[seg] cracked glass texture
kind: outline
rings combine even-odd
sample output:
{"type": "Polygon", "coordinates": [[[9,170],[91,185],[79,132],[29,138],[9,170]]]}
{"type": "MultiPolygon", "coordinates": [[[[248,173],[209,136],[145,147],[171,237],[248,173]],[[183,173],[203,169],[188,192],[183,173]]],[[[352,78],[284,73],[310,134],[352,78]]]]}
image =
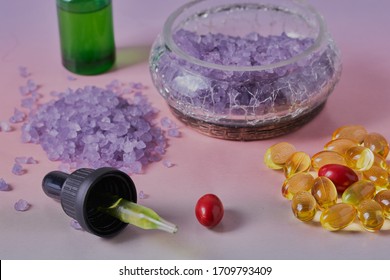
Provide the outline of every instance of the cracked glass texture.
{"type": "Polygon", "coordinates": [[[259,126],[299,117],[323,105],[339,79],[341,72],[341,60],[337,49],[320,16],[308,7],[288,1],[258,1],[251,3],[240,1],[219,0],[217,1],[202,1],[175,13],[168,19],[163,32],[155,41],[150,58],[150,70],[155,86],[171,107],[185,115],[203,121],[223,125],[246,126],[259,126]]]}

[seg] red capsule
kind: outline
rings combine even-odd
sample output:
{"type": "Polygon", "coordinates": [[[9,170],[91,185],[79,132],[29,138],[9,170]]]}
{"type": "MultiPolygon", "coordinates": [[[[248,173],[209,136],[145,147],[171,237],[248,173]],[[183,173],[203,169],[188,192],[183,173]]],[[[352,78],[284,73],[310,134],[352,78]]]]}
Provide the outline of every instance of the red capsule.
{"type": "Polygon", "coordinates": [[[318,176],[324,176],[329,178],[335,185],[338,193],[341,194],[352,184],[358,181],[359,179],[356,173],[350,168],[346,166],[337,164],[328,164],[321,167],[318,172],[318,176]]]}
{"type": "Polygon", "coordinates": [[[206,194],[199,199],[195,207],[195,211],[196,217],[201,225],[208,227],[213,227],[217,225],[222,220],[224,213],[224,208],[222,203],[220,199],[216,195],[212,194],[206,194]]]}

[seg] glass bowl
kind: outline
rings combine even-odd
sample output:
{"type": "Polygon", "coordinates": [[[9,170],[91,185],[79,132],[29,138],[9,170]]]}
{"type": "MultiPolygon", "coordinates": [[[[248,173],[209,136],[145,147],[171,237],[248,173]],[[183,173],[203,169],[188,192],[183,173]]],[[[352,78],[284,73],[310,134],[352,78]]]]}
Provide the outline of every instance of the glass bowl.
{"type": "Polygon", "coordinates": [[[339,52],[326,28],[323,18],[311,7],[301,1],[273,0],[203,0],[189,2],[172,13],[166,21],[162,32],[153,44],[149,61],[151,75],[154,84],[178,119],[202,133],[214,137],[232,140],[255,140],[269,138],[281,135],[296,129],[309,121],[320,112],[341,75],[341,62],[339,52]]]}

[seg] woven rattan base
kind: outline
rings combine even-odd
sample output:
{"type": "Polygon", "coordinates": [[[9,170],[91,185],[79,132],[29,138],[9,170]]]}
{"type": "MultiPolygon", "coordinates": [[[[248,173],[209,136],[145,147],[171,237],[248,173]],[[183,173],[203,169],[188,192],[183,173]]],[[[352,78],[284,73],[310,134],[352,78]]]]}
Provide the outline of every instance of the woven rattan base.
{"type": "Polygon", "coordinates": [[[277,122],[270,124],[254,126],[231,126],[212,123],[207,122],[187,116],[176,109],[170,106],[170,109],[175,116],[183,123],[192,128],[205,135],[220,139],[240,141],[249,141],[267,139],[275,137],[289,133],[299,128],[314,118],[323,108],[326,102],[324,102],[307,113],[295,118],[281,119],[277,122]]]}

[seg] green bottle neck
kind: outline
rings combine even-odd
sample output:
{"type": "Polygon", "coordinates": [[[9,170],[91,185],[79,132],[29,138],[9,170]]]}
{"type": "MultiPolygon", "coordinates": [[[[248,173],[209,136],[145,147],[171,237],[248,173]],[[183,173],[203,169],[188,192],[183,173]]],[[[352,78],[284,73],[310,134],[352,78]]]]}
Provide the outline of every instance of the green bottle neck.
{"type": "Polygon", "coordinates": [[[62,10],[74,13],[88,13],[96,11],[102,9],[107,6],[111,4],[111,0],[56,0],[57,4],[57,8],[62,9],[62,10]]]}

